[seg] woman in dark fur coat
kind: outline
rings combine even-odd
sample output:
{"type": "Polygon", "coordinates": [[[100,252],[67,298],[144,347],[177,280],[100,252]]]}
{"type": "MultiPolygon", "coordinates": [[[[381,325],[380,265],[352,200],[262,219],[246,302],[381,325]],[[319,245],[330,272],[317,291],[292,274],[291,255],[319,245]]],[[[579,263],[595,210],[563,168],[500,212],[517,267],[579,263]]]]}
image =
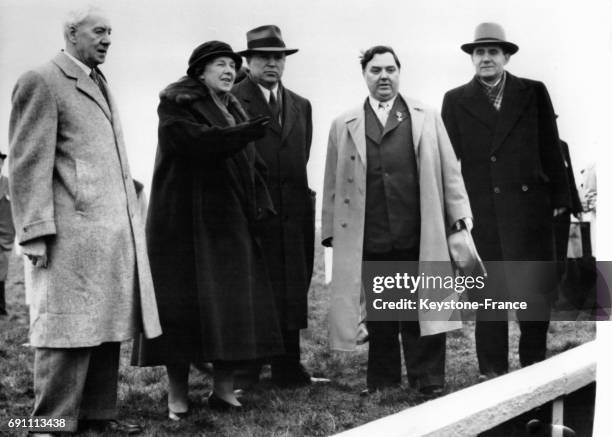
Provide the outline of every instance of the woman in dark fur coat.
{"type": "Polygon", "coordinates": [[[190,58],[187,76],[169,86],[160,94],[158,144],[147,224],[147,241],[163,335],[153,340],[141,339],[134,352],[134,363],[143,366],[166,365],[169,381],[168,407],[170,419],[177,420],[187,411],[187,382],[190,363],[212,361],[214,365],[214,389],[208,400],[210,407],[216,409],[235,409],[241,406],[233,392],[233,370],[247,361],[277,355],[283,352],[278,320],[257,234],[257,221],[274,212],[261,173],[264,169],[258,160],[252,141],[264,135],[268,117],[260,117],[250,120],[230,91],[243,60],[226,43],[209,41],[196,48],[190,58]]]}

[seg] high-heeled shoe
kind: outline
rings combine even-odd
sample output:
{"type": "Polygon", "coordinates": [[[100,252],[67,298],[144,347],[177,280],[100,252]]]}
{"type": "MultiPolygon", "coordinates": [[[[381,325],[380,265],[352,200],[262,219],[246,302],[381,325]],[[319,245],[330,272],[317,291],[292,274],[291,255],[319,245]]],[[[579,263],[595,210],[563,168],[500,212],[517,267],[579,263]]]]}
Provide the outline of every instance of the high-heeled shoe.
{"type": "Polygon", "coordinates": [[[228,402],[217,396],[214,391],[209,394],[208,400],[208,406],[213,410],[225,412],[230,411],[242,411],[244,406],[240,405],[235,405],[228,402]]]}

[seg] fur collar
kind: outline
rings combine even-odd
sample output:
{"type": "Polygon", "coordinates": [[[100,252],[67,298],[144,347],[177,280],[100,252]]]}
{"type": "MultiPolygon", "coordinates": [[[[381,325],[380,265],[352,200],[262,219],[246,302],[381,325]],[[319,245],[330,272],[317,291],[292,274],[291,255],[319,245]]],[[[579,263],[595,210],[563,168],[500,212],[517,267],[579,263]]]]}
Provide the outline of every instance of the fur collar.
{"type": "Polygon", "coordinates": [[[164,99],[172,101],[178,104],[189,104],[196,100],[205,99],[210,93],[207,87],[198,81],[188,76],[184,76],[176,82],[169,85],[160,93],[160,99],[164,100],[164,99]]]}

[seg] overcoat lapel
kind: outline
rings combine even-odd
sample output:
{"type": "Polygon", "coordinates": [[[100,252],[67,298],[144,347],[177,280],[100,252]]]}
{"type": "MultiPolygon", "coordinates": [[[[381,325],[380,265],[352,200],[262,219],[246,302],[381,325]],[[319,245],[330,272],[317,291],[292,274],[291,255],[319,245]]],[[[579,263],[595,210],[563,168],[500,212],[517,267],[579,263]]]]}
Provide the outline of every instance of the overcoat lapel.
{"type": "Polygon", "coordinates": [[[415,155],[417,158],[417,166],[419,166],[419,153],[420,141],[424,125],[425,116],[423,107],[415,101],[411,101],[410,99],[404,99],[405,102],[409,109],[411,120],[412,126],[413,142],[415,151],[415,155]]]}
{"type": "MultiPolygon", "coordinates": [[[[261,115],[267,115],[272,117],[273,115],[268,103],[265,99],[263,94],[258,85],[249,77],[244,79],[247,89],[247,93],[242,98],[246,111],[249,115],[253,117],[261,115]]],[[[281,133],[281,127],[278,120],[272,119],[269,125],[271,130],[280,135],[281,133]]]]}
{"type": "Polygon", "coordinates": [[[492,153],[499,148],[520,117],[524,112],[524,108],[530,100],[531,94],[523,83],[518,79],[508,73],[507,72],[506,83],[499,115],[499,120],[496,127],[491,151],[492,153]]]}
{"type": "Polygon", "coordinates": [[[76,80],[76,88],[78,89],[92,99],[102,110],[108,119],[112,121],[112,114],[108,103],[104,97],[101,91],[91,78],[88,77],[82,69],[71,60],[64,53],[60,53],[54,58],[53,62],[63,71],[66,76],[76,80]]]}
{"type": "Polygon", "coordinates": [[[362,105],[362,107],[347,116],[346,121],[348,130],[351,137],[352,138],[358,153],[363,163],[367,163],[366,156],[366,149],[365,126],[365,114],[362,105]]]}
{"type": "MultiPolygon", "coordinates": [[[[467,112],[482,122],[488,127],[490,131],[494,131],[497,125],[498,115],[486,95],[482,89],[482,85],[478,83],[476,78],[473,78],[472,81],[467,84],[463,95],[459,102],[467,112]]],[[[506,98],[504,92],[504,99],[506,98]]]]}
{"type": "Polygon", "coordinates": [[[283,122],[282,129],[281,141],[283,146],[286,145],[284,142],[293,127],[298,116],[298,108],[297,108],[294,100],[288,92],[281,85],[282,93],[282,107],[283,113],[282,118],[283,122]]]}

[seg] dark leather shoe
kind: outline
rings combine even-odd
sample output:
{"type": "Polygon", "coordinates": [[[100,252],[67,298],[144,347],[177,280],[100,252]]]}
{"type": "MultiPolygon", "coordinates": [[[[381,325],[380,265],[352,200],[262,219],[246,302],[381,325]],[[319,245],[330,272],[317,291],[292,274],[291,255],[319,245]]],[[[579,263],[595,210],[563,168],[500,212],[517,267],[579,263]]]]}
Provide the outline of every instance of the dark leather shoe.
{"type": "Polygon", "coordinates": [[[214,392],[211,392],[208,398],[208,405],[210,409],[221,412],[236,411],[238,412],[243,410],[243,405],[237,406],[226,401],[217,396],[214,392]]]}
{"type": "Polygon", "coordinates": [[[79,430],[94,430],[100,432],[108,432],[114,434],[120,434],[135,435],[143,432],[143,427],[139,424],[112,419],[110,420],[84,420],[79,422],[79,430]]]}
{"type": "Polygon", "coordinates": [[[443,392],[443,387],[438,385],[429,385],[420,388],[419,391],[420,394],[427,397],[435,397],[440,396],[443,392]]]}
{"type": "Polygon", "coordinates": [[[364,388],[359,394],[360,397],[368,397],[380,391],[376,389],[364,388]]]}

